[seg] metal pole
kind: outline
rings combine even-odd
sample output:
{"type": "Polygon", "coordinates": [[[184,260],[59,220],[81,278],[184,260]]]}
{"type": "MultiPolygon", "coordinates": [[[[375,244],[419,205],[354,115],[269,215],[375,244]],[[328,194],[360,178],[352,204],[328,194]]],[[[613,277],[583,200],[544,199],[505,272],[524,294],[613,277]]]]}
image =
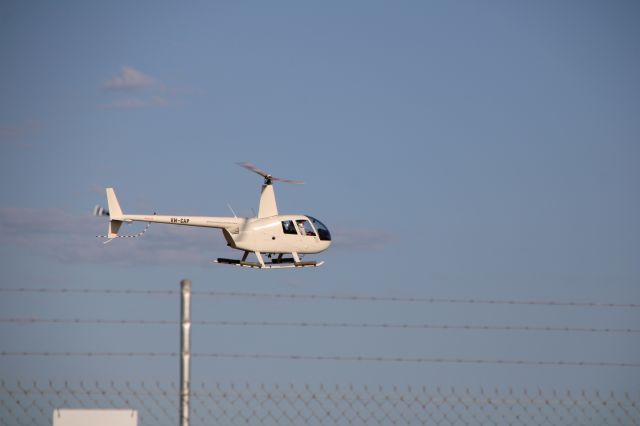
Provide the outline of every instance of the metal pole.
{"type": "Polygon", "coordinates": [[[191,285],[191,281],[187,279],[182,279],[181,283],[181,351],[180,374],[181,389],[180,392],[180,426],[189,426],[190,422],[190,333],[191,323],[190,319],[191,285]]]}

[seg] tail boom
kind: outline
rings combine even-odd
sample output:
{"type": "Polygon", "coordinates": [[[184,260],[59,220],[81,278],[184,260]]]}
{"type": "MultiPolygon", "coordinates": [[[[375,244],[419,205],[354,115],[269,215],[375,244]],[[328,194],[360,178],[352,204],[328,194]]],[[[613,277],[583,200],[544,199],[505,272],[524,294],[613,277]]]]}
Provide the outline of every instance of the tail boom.
{"type": "Polygon", "coordinates": [[[119,237],[118,233],[123,223],[138,221],[152,223],[162,223],[167,224],[214,228],[225,229],[232,233],[238,233],[240,225],[242,224],[244,219],[233,217],[215,217],[193,216],[179,216],[157,215],[124,214],[113,188],[106,188],[106,192],[108,205],[109,225],[107,237],[109,241],[119,237]]]}

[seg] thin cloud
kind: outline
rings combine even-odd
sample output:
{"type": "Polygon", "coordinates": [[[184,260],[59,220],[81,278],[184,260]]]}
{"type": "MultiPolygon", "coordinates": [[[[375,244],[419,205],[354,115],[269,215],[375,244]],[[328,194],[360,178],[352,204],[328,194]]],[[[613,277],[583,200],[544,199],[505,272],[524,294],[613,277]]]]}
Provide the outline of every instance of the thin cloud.
{"type": "Polygon", "coordinates": [[[111,109],[128,109],[143,108],[147,106],[147,104],[144,100],[137,98],[128,98],[126,99],[116,100],[108,104],[103,105],[104,108],[111,109]]]}
{"type": "Polygon", "coordinates": [[[159,107],[165,107],[169,105],[169,102],[164,98],[159,96],[155,96],[147,100],[139,98],[128,98],[124,99],[116,100],[108,104],[103,105],[103,108],[110,109],[134,109],[138,108],[159,107]]]}
{"type": "Polygon", "coordinates": [[[131,91],[143,89],[158,88],[162,85],[154,78],[140,71],[128,66],[123,66],[119,75],[112,78],[103,84],[103,89],[110,91],[131,91]]]}
{"type": "Polygon", "coordinates": [[[151,106],[163,107],[168,106],[169,103],[167,99],[161,96],[155,96],[151,98],[150,103],[151,106]]]}
{"type": "Polygon", "coordinates": [[[31,135],[37,131],[38,127],[35,123],[30,121],[28,122],[6,126],[4,125],[0,125],[0,144],[7,145],[20,145],[27,137],[31,135]]]}
{"type": "Polygon", "coordinates": [[[396,242],[396,236],[384,230],[376,229],[339,228],[331,230],[334,243],[333,246],[337,249],[362,250],[380,250],[396,242]]]}
{"type": "Polygon", "coordinates": [[[170,104],[166,96],[171,94],[171,91],[166,88],[164,84],[157,79],[129,66],[123,66],[119,75],[112,78],[102,84],[103,91],[110,93],[113,96],[111,101],[100,106],[105,109],[134,109],[166,107],[170,104]]]}

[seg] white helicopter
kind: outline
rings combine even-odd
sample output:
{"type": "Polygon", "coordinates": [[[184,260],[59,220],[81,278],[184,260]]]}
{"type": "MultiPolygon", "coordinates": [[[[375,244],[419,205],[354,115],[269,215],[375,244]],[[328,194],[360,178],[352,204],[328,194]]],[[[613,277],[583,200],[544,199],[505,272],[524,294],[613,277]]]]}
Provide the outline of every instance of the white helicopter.
{"type": "Polygon", "coordinates": [[[113,188],[106,188],[108,211],[97,205],[94,210],[95,216],[109,216],[108,235],[97,236],[106,238],[105,244],[117,238],[141,236],[151,223],[217,228],[221,229],[229,247],[244,251],[242,259],[217,258],[216,263],[261,269],[315,267],[322,265],[325,262],[301,261],[301,255],[319,253],[327,249],[331,244],[331,235],[328,229],[323,223],[311,216],[295,214],[283,215],[278,213],[273,185],[274,181],[299,184],[304,182],[277,178],[249,163],[237,164],[262,176],[264,180],[261,191],[257,217],[249,218],[233,217],[218,217],[145,214],[124,214],[117,199],[113,188]],[[147,228],[138,235],[117,235],[122,224],[136,221],[148,222],[147,228]],[[254,262],[247,260],[250,253],[254,254],[258,261],[254,262]],[[270,260],[265,261],[263,254],[270,260]]]}

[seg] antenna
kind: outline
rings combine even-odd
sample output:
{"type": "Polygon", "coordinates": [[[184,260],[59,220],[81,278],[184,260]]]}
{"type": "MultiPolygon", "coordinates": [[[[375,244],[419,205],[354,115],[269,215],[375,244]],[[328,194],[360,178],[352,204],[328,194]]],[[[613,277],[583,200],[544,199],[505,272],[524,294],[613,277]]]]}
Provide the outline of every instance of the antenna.
{"type": "Polygon", "coordinates": [[[228,202],[227,205],[230,210],[234,216],[236,219],[237,217],[237,216],[231,205],[228,202]]]}

